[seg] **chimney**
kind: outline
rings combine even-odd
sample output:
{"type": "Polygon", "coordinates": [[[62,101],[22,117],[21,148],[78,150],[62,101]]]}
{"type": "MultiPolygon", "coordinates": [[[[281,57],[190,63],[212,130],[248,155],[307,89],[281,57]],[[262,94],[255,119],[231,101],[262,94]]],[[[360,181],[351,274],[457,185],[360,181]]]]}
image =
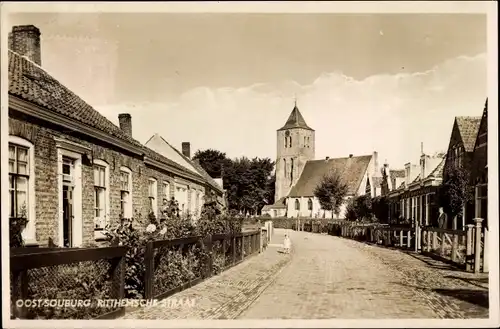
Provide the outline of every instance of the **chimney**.
{"type": "Polygon", "coordinates": [[[182,142],[182,153],[185,157],[190,158],[190,142],[182,142]]]}
{"type": "Polygon", "coordinates": [[[352,158],[353,156],[353,154],[349,154],[349,158],[352,158]]]}
{"type": "Polygon", "coordinates": [[[118,115],[120,128],[124,133],[130,137],[132,137],[132,128],[131,115],[127,113],[122,113],[118,115]]]}
{"type": "Polygon", "coordinates": [[[325,160],[329,160],[329,156],[327,156],[326,155],[325,160]]]}
{"type": "Polygon", "coordinates": [[[374,169],[374,174],[378,173],[379,171],[378,154],[378,152],[374,151],[373,153],[374,169]]]}
{"type": "Polygon", "coordinates": [[[41,53],[40,32],[38,28],[32,25],[22,25],[20,26],[14,26],[11,33],[9,33],[9,38],[8,43],[11,50],[22,56],[26,57],[31,61],[41,66],[41,53]]]}
{"type": "Polygon", "coordinates": [[[406,188],[408,186],[410,182],[411,168],[411,163],[407,163],[406,165],[405,163],[405,184],[406,188]]]}

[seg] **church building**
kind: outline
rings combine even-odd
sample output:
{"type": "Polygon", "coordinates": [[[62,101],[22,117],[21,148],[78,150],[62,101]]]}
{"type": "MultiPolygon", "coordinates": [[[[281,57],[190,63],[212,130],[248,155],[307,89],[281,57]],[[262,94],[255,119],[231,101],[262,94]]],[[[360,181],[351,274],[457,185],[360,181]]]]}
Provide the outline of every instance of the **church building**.
{"type": "Polygon", "coordinates": [[[277,149],[275,195],[275,204],[263,206],[262,213],[274,217],[286,217],[291,218],[300,217],[319,218],[323,217],[332,218],[331,211],[322,210],[318,199],[314,195],[314,190],[319,184],[324,176],[333,172],[339,173],[342,179],[348,185],[348,194],[345,202],[336,218],[344,218],[346,204],[348,199],[361,194],[369,194],[373,197],[380,195],[382,176],[378,166],[377,151],[369,155],[355,156],[351,154],[343,158],[328,158],[315,160],[315,130],[308,126],[298,108],[296,103],[284,126],[277,130],[277,149]]]}

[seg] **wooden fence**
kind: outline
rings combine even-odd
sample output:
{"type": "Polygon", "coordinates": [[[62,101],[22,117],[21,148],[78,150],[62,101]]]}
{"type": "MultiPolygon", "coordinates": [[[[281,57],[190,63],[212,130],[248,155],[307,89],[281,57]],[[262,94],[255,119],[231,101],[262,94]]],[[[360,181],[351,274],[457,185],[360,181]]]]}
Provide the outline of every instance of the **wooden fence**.
{"type": "Polygon", "coordinates": [[[349,222],[333,223],[333,228],[329,230],[329,234],[362,241],[414,251],[447,262],[471,272],[488,272],[488,230],[482,227],[482,218],[475,218],[475,225],[469,224],[465,230],[452,230],[429,227],[402,225],[364,224],[353,222],[349,222]]]}
{"type": "MultiPolygon", "coordinates": [[[[121,317],[125,311],[124,307],[118,306],[103,307],[98,305],[97,300],[120,300],[124,298],[124,290],[126,265],[125,258],[128,248],[124,246],[95,248],[12,248],[10,258],[11,308],[13,318],[32,319],[101,319],[121,317]],[[42,300],[90,300],[91,304],[80,307],[56,305],[40,305],[36,307],[17,306],[16,302],[20,300],[42,300]]],[[[259,230],[228,235],[218,234],[203,238],[199,236],[170,240],[151,241],[146,244],[145,263],[145,294],[147,299],[164,298],[192,286],[209,277],[241,262],[248,257],[261,251],[268,242],[268,233],[259,230]],[[186,282],[179,282],[183,270],[175,266],[192,261],[193,277],[186,282]],[[214,259],[221,255],[225,262],[216,270],[214,259]]]]}
{"type": "Polygon", "coordinates": [[[15,248],[11,249],[10,262],[12,317],[17,318],[100,318],[115,318],[124,314],[124,307],[100,307],[95,303],[97,299],[122,299],[124,295],[125,256],[127,247],[108,247],[106,248],[15,248]],[[71,299],[90,300],[91,304],[87,307],[61,307],[57,305],[40,305],[36,307],[29,307],[25,304],[18,307],[16,301],[51,300],[58,300],[71,299]],[[100,292],[98,296],[88,294],[96,291],[100,292]]]}
{"type": "Polygon", "coordinates": [[[159,299],[167,297],[194,285],[195,285],[214,274],[214,259],[217,255],[222,256],[223,262],[221,270],[225,270],[242,262],[245,258],[261,251],[261,230],[247,232],[230,235],[219,234],[210,236],[204,239],[199,236],[170,240],[166,240],[152,241],[147,244],[145,257],[146,265],[145,279],[146,287],[145,291],[146,299],[159,299]],[[186,282],[173,283],[169,280],[165,280],[165,274],[169,269],[169,258],[175,253],[185,254],[191,251],[192,254],[198,255],[197,259],[198,265],[193,278],[186,282]]]}

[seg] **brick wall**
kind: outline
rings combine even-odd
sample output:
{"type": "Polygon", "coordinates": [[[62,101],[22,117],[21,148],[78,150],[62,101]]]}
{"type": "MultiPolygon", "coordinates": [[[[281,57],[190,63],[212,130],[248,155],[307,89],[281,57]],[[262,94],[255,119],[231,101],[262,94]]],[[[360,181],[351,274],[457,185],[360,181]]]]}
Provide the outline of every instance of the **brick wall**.
{"type": "MultiPolygon", "coordinates": [[[[35,160],[35,205],[36,239],[40,245],[46,246],[50,237],[57,243],[58,239],[59,204],[57,151],[56,144],[54,137],[62,138],[76,142],[91,149],[91,153],[82,159],[82,200],[83,244],[94,243],[94,179],[91,158],[105,161],[109,165],[110,195],[109,205],[110,213],[109,221],[116,222],[120,221],[120,167],[125,166],[132,171],[132,206],[134,215],[147,216],[149,211],[148,188],[149,178],[155,178],[157,182],[157,202],[159,214],[164,196],[163,181],[169,181],[170,197],[174,195],[174,179],[181,180],[169,173],[147,167],[141,159],[121,152],[101,143],[66,133],[61,132],[58,128],[47,125],[42,126],[38,123],[19,117],[9,117],[9,134],[23,138],[34,144],[35,160]]],[[[205,188],[198,183],[182,179],[182,183],[188,186],[205,192],[205,188]]],[[[192,194],[188,194],[189,201],[192,194]]]]}

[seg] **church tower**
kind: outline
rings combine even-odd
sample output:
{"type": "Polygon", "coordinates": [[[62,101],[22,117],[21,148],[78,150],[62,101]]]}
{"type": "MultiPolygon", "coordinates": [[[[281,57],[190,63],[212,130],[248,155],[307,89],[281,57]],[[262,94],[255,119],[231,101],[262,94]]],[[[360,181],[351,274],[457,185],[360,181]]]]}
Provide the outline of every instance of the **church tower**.
{"type": "Polygon", "coordinates": [[[297,106],[296,102],[294,107],[284,126],[277,130],[277,149],[276,172],[275,195],[275,202],[281,198],[287,196],[291,188],[297,181],[307,161],[315,159],[315,131],[307,125],[297,106]]]}

